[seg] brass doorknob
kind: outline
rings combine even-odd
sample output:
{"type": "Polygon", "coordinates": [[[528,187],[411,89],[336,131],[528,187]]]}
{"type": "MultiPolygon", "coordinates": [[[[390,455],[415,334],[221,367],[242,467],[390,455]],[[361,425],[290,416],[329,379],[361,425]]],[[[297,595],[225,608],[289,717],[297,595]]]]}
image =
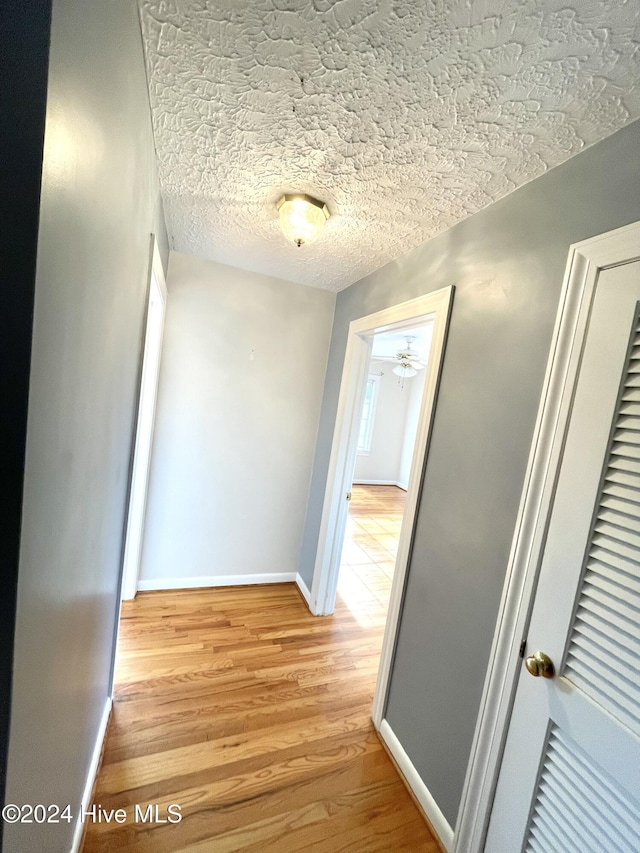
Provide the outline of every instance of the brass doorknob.
{"type": "Polygon", "coordinates": [[[540,651],[536,651],[533,655],[529,656],[525,659],[525,665],[528,671],[532,676],[536,677],[553,678],[555,671],[554,665],[551,659],[544,653],[540,651]]]}

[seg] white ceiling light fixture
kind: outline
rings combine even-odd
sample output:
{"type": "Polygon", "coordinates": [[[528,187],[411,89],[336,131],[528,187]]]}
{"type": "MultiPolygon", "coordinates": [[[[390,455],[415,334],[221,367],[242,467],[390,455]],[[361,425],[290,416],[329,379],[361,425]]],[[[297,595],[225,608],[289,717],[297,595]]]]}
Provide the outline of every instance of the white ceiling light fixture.
{"type": "Polygon", "coordinates": [[[412,377],[417,375],[417,370],[413,367],[407,362],[403,361],[395,367],[394,366],[393,372],[394,374],[404,378],[407,377],[412,377]]]}
{"type": "Polygon", "coordinates": [[[304,243],[309,243],[317,238],[330,214],[325,203],[306,194],[284,194],[276,204],[279,214],[280,227],[287,238],[299,247],[304,243]]]}

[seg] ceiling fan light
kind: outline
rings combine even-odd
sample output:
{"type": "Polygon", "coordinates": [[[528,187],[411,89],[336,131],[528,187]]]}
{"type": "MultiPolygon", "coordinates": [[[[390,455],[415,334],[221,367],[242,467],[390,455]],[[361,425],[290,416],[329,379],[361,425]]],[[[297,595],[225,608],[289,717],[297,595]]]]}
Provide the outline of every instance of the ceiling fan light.
{"type": "Polygon", "coordinates": [[[277,203],[279,215],[280,226],[285,236],[299,247],[304,243],[309,243],[317,238],[330,214],[325,203],[305,194],[284,194],[277,203]]]}
{"type": "Polygon", "coordinates": [[[406,363],[402,363],[397,365],[393,369],[393,373],[403,378],[410,377],[417,375],[417,372],[412,365],[406,363]]]}
{"type": "Polygon", "coordinates": [[[399,375],[410,376],[415,375],[415,372],[424,368],[426,364],[420,358],[418,352],[413,349],[411,345],[415,339],[415,336],[406,336],[406,348],[397,352],[396,357],[401,365],[408,365],[415,371],[411,374],[407,373],[397,374],[399,375]]]}

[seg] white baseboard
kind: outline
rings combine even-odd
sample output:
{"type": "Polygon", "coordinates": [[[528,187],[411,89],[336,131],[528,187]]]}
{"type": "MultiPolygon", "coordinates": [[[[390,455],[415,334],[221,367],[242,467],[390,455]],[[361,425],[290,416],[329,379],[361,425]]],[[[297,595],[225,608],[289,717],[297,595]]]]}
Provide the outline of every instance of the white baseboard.
{"type": "Polygon", "coordinates": [[[411,790],[419,803],[437,835],[440,841],[447,851],[453,851],[454,832],[418,773],[386,719],[380,724],[379,733],[391,753],[411,790]]]}
{"type": "Polygon", "coordinates": [[[112,700],[109,696],[106,701],[100,722],[85,784],[80,807],[82,811],[77,817],[70,853],[79,853],[83,838],[84,824],[81,816],[90,807],[96,776],[98,772],[104,742],[112,707],[112,700]]]}
{"type": "Polygon", "coordinates": [[[238,575],[202,576],[174,578],[163,578],[139,580],[138,585],[138,591],[168,590],[245,585],[284,583],[289,582],[296,582],[296,572],[290,573],[273,573],[238,575]]]}
{"type": "Polygon", "coordinates": [[[296,576],[296,584],[298,587],[310,610],[311,610],[311,594],[304,580],[299,573],[296,576]]]}
{"type": "Polygon", "coordinates": [[[352,483],[355,485],[396,485],[396,482],[392,480],[372,479],[353,479],[352,483]]]}
{"type": "Polygon", "coordinates": [[[362,479],[354,479],[352,482],[353,485],[375,485],[396,486],[400,488],[407,492],[408,486],[397,481],[391,480],[362,479]]]}

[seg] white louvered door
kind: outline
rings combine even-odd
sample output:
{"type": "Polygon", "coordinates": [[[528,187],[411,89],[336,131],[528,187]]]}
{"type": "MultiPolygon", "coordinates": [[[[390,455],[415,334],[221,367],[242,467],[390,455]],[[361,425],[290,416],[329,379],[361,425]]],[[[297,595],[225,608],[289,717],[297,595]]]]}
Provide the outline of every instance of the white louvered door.
{"type": "MultiPolygon", "coordinates": [[[[621,263],[600,270],[584,315],[587,323],[573,396],[546,537],[540,560],[540,574],[527,637],[526,656],[540,650],[553,659],[557,675],[551,679],[532,677],[522,665],[485,847],[488,853],[640,853],[640,260],[629,260],[629,252],[621,263]]],[[[640,256],[640,240],[634,257],[640,256]]]]}

